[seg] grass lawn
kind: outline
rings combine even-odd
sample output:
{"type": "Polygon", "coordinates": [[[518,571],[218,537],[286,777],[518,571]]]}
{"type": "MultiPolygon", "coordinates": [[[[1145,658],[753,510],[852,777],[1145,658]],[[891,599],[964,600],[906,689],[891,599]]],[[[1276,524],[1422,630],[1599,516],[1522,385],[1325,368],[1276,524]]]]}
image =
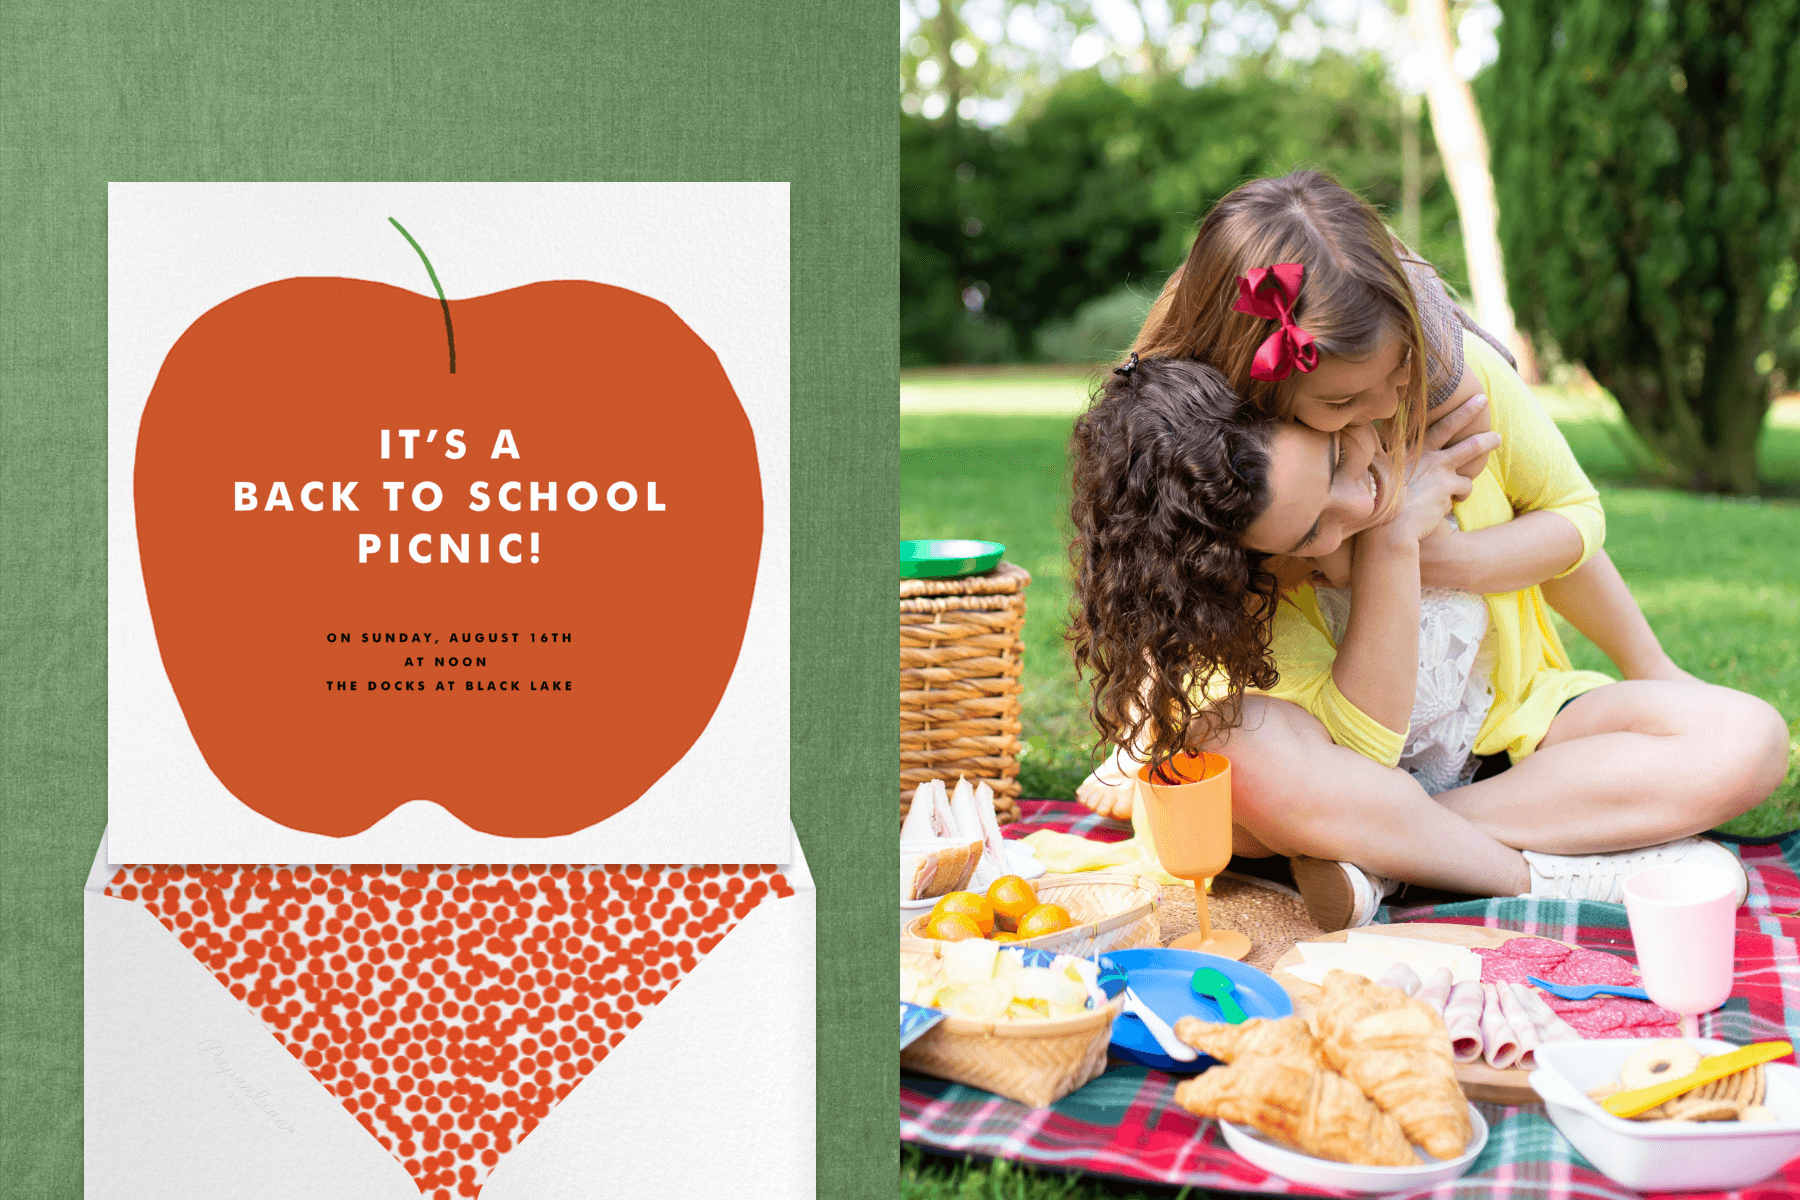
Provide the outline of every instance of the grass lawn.
{"type": "Polygon", "coordinates": [[[1029,1165],[1000,1160],[986,1161],[957,1160],[922,1154],[911,1146],[903,1149],[900,1195],[903,1200],[1209,1200],[1226,1195],[1193,1189],[1134,1184],[1040,1171],[1029,1165]]]}
{"type": "MultiPolygon", "coordinates": [[[[985,537],[1008,545],[1007,557],[1033,572],[1025,631],[1024,728],[1030,749],[1020,767],[1026,795],[1069,798],[1089,768],[1095,735],[1085,716],[1084,694],[1062,640],[1069,602],[1065,442],[1087,378],[1079,373],[1018,374],[968,372],[906,379],[901,426],[901,537],[985,537]]],[[[1699,677],[1764,696],[1782,712],[1800,742],[1800,501],[1726,501],[1641,485],[1631,438],[1591,402],[1547,400],[1585,469],[1599,486],[1608,516],[1608,549],[1673,658],[1699,677]]],[[[1005,1162],[961,1162],[904,1150],[900,1195],[906,1200],[1200,1200],[1206,1193],[1065,1176],[1005,1162]]],[[[1800,746],[1795,747],[1787,780],[1772,798],[1730,826],[1742,834],[1773,833],[1800,825],[1800,746]]],[[[1763,444],[1764,475],[1785,495],[1800,493],[1800,427],[1790,417],[1767,430],[1763,444]]],[[[1560,632],[1577,666],[1611,671],[1603,654],[1558,618],[1560,632]]]]}
{"type": "MultiPolygon", "coordinates": [[[[1069,798],[1090,767],[1095,734],[1085,715],[1084,692],[1062,640],[1068,608],[1066,441],[1071,421],[1064,394],[1033,405],[1029,383],[1002,376],[962,376],[953,381],[962,406],[991,390],[1005,412],[903,411],[901,426],[901,537],[985,537],[1008,545],[1007,557],[1032,572],[1025,631],[1024,724],[1029,750],[1020,767],[1026,795],[1069,798]]],[[[1780,709],[1800,742],[1800,502],[1787,499],[1730,501],[1639,485],[1629,439],[1617,424],[1575,405],[1552,405],[1553,411],[1577,414],[1558,422],[1601,492],[1608,517],[1608,549],[1673,659],[1700,678],[1760,695],[1780,709]]],[[[1733,831],[1752,835],[1800,826],[1800,749],[1796,749],[1787,780],[1771,799],[1731,825],[1733,831]]],[[[1800,429],[1785,423],[1769,427],[1763,442],[1764,473],[1778,489],[1791,494],[1800,483],[1800,429]]],[[[1560,631],[1576,666],[1612,671],[1603,654],[1558,618],[1560,631]]],[[[1052,376],[1032,384],[1079,392],[1082,379],[1052,376]]],[[[909,395],[930,394],[909,379],[909,395]]]]}

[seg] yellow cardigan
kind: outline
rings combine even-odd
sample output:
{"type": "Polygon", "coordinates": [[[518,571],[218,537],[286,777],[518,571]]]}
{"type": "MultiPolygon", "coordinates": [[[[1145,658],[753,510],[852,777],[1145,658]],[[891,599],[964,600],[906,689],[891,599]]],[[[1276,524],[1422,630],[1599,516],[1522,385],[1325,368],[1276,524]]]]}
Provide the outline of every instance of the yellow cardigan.
{"type": "MultiPolygon", "coordinates": [[[[1545,510],[1559,513],[1574,523],[1582,538],[1582,555],[1568,570],[1579,568],[1604,542],[1604,514],[1596,492],[1575,460],[1564,438],[1518,375],[1481,338],[1464,331],[1464,356],[1488,397],[1493,426],[1503,437],[1467,497],[1452,508],[1463,531],[1496,526],[1523,512],[1545,510]]],[[[1613,680],[1599,672],[1573,670],[1539,586],[1517,592],[1486,595],[1490,626],[1482,648],[1491,655],[1494,702],[1476,738],[1475,753],[1483,755],[1507,751],[1514,763],[1531,754],[1565,701],[1613,680]]],[[[1279,682],[1264,694],[1299,705],[1320,720],[1335,742],[1391,767],[1397,766],[1407,735],[1389,729],[1353,705],[1338,689],[1330,674],[1336,653],[1310,584],[1285,594],[1273,622],[1271,641],[1279,682]]]]}

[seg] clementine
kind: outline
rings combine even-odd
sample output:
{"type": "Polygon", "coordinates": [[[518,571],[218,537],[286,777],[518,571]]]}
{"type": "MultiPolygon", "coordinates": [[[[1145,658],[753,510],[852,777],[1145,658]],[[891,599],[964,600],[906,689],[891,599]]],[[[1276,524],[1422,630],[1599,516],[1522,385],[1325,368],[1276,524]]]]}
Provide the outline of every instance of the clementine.
{"type": "Polygon", "coordinates": [[[983,935],[973,919],[966,914],[953,912],[932,918],[926,926],[925,931],[927,937],[950,941],[958,941],[968,939],[978,939],[983,935]]]}
{"type": "Polygon", "coordinates": [[[1018,921],[1018,937],[1024,939],[1062,931],[1070,927],[1073,921],[1067,910],[1056,904],[1041,904],[1027,911],[1018,921]]]}
{"type": "Polygon", "coordinates": [[[993,931],[995,924],[994,908],[986,898],[976,893],[964,891],[949,892],[937,901],[930,913],[932,921],[947,914],[958,913],[968,916],[983,936],[993,931]]]}
{"type": "Polygon", "coordinates": [[[988,935],[986,940],[992,941],[998,943],[1006,943],[1015,942],[1019,939],[1015,933],[1006,932],[997,930],[988,935]]]}
{"type": "Polygon", "coordinates": [[[1014,929],[1019,918],[1039,903],[1035,893],[1028,882],[1018,875],[1008,875],[997,879],[988,889],[987,898],[993,905],[999,927],[1005,929],[1014,929]]]}

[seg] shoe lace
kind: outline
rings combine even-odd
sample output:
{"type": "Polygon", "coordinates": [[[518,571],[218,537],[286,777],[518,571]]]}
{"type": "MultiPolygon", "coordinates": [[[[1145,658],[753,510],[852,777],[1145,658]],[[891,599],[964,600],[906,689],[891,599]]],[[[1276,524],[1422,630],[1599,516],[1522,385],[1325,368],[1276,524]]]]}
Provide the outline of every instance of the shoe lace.
{"type": "Polygon", "coordinates": [[[1563,880],[1583,883],[1583,898],[1594,898],[1613,895],[1621,888],[1625,877],[1645,866],[1657,863],[1672,855],[1672,845],[1665,844],[1636,850],[1579,857],[1555,856],[1550,861],[1551,877],[1560,893],[1563,880]]]}

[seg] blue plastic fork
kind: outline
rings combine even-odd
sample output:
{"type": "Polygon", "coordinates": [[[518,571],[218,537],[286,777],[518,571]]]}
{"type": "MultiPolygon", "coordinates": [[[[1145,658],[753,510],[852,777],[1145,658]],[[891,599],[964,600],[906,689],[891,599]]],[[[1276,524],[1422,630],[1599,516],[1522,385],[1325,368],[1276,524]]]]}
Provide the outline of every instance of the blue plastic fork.
{"type": "Polygon", "coordinates": [[[1597,995],[1609,995],[1648,1001],[1649,997],[1645,989],[1612,985],[1585,985],[1577,986],[1554,984],[1534,976],[1528,976],[1528,981],[1543,990],[1562,999],[1573,1001],[1587,1000],[1597,995]]]}

